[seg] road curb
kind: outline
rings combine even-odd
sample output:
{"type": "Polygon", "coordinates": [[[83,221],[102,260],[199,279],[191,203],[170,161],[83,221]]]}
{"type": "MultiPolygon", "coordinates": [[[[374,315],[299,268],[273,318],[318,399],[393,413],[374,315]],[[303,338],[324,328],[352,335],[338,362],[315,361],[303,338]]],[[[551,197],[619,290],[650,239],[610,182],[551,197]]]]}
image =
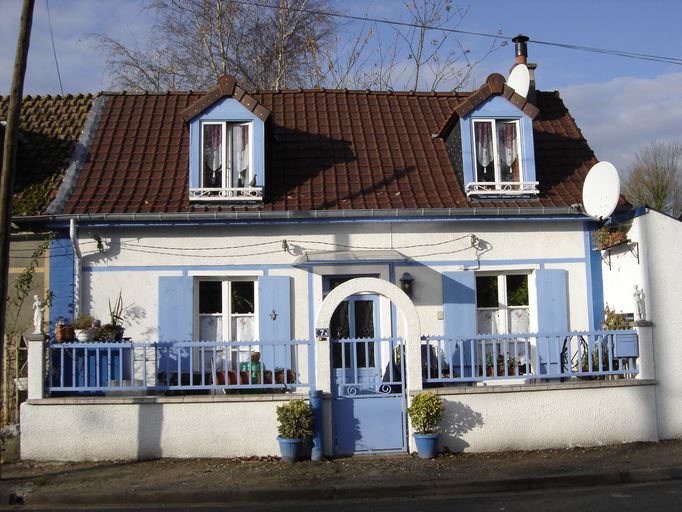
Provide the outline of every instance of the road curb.
{"type": "MultiPolygon", "coordinates": [[[[24,505],[115,505],[136,503],[148,505],[230,503],[286,501],[316,501],[373,498],[389,498],[418,496],[483,494],[580,487],[586,487],[641,483],[682,479],[682,467],[607,473],[586,473],[494,480],[464,481],[438,480],[408,484],[387,483],[379,485],[354,486],[337,485],[307,488],[273,488],[240,490],[195,490],[163,492],[109,493],[103,492],[76,494],[51,493],[49,498],[29,493],[24,498],[24,505]]],[[[4,504],[9,503],[5,495],[4,504]]]]}

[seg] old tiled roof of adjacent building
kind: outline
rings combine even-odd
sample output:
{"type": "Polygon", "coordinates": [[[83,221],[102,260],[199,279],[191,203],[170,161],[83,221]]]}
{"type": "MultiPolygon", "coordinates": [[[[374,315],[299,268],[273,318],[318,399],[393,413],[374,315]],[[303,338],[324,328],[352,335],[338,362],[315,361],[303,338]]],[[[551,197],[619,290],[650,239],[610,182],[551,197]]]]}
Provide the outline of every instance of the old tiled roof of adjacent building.
{"type": "Polygon", "coordinates": [[[469,199],[458,181],[443,140],[437,133],[452,119],[454,109],[468,99],[468,93],[377,92],[338,90],[286,90],[252,92],[248,95],[269,112],[266,125],[266,176],[263,202],[256,204],[190,204],[188,190],[189,130],[182,113],[206,96],[202,93],[102,93],[106,102],[78,182],[62,213],[69,214],[100,213],[159,213],[246,210],[280,211],[495,207],[565,207],[582,202],[581,191],[586,173],[597,160],[557,92],[538,92],[536,105],[539,110],[533,121],[537,178],[541,185],[538,198],[469,199]]]}
{"type": "MultiPolygon", "coordinates": [[[[15,215],[26,215],[42,213],[54,197],[72,157],[75,147],[93,101],[93,95],[89,94],[60,96],[24,96],[22,103],[14,200],[13,209],[15,215]]],[[[6,121],[9,102],[9,96],[0,96],[0,120],[6,121]]]]}

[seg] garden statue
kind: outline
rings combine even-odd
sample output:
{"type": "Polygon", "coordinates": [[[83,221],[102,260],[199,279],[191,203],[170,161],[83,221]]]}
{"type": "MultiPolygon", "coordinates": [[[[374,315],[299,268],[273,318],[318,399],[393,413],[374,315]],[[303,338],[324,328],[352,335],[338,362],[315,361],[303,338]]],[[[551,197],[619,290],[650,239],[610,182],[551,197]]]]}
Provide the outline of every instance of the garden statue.
{"type": "Polygon", "coordinates": [[[645,320],[645,312],[644,293],[642,289],[639,289],[637,285],[634,285],[634,289],[633,296],[635,307],[635,321],[641,321],[645,320]]]}
{"type": "Polygon", "coordinates": [[[42,333],[43,314],[44,310],[44,305],[37,295],[34,295],[33,312],[33,316],[34,334],[38,334],[42,333]]]}

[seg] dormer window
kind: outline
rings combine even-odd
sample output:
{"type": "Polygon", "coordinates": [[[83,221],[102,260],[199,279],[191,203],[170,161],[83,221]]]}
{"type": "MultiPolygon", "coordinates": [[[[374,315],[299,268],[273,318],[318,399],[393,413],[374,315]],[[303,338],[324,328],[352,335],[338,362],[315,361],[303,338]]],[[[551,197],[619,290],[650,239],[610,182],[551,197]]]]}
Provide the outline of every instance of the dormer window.
{"type": "Polygon", "coordinates": [[[202,164],[201,189],[208,195],[221,194],[230,196],[250,195],[255,193],[256,181],[251,164],[250,123],[204,122],[202,126],[202,164]]]}
{"type": "Polygon", "coordinates": [[[224,76],[219,79],[218,86],[210,91],[180,113],[189,126],[189,199],[193,202],[262,202],[265,182],[265,122],[271,113],[236,84],[234,77],[224,76]]]}
{"type": "Polygon", "coordinates": [[[468,197],[483,197],[508,196],[527,197],[539,194],[536,176],[533,131],[533,120],[539,113],[538,108],[505,84],[503,76],[492,73],[481,87],[456,106],[450,116],[442,126],[437,135],[446,138],[446,144],[456,170],[461,162],[458,173],[468,197]],[[458,154],[455,148],[458,142],[462,152],[458,154]]]}

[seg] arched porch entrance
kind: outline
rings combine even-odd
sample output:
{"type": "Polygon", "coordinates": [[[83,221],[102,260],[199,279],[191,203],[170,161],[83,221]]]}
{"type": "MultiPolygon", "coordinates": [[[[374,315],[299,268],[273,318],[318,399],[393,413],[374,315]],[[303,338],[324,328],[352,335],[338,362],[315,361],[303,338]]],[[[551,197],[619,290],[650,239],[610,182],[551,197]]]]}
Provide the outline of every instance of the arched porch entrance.
{"type": "Polygon", "coordinates": [[[316,317],[316,380],[318,387],[331,396],[331,415],[326,423],[327,452],[336,455],[348,455],[360,453],[403,451],[407,450],[407,427],[405,419],[406,392],[421,389],[420,352],[420,324],[416,309],[407,295],[394,284],[378,278],[363,277],[348,280],[332,290],[323,301],[316,317]],[[398,317],[402,322],[402,338],[387,338],[335,339],[329,333],[334,313],[341,303],[352,297],[362,297],[368,294],[383,296],[395,306],[398,317]]]}

